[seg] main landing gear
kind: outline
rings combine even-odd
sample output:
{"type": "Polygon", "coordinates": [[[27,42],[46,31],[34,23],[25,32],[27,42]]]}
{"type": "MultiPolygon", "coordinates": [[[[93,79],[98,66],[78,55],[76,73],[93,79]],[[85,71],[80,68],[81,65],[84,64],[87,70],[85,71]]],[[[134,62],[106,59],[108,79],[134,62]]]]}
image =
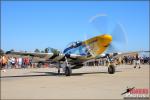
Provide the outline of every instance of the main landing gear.
{"type": "Polygon", "coordinates": [[[66,56],[65,57],[65,62],[66,64],[65,65],[64,72],[66,76],[70,76],[72,74],[72,70],[70,66],[69,68],[69,64],[66,56]]]}
{"type": "Polygon", "coordinates": [[[66,66],[64,71],[66,76],[70,76],[72,73],[72,69],[70,67],[66,66]]]}
{"type": "MultiPolygon", "coordinates": [[[[63,68],[63,71],[66,76],[71,76],[72,72],[72,71],[71,67],[66,66],[66,67],[63,68]]],[[[60,68],[58,68],[58,75],[60,75],[60,68]]]]}
{"type": "Polygon", "coordinates": [[[114,61],[111,59],[109,55],[107,55],[108,67],[108,73],[110,74],[114,74],[115,73],[115,69],[116,65],[114,61]]]}
{"type": "Polygon", "coordinates": [[[115,66],[113,65],[109,65],[108,68],[108,73],[110,74],[114,74],[115,72],[115,66]]]}
{"type": "Polygon", "coordinates": [[[63,68],[63,71],[66,76],[71,76],[72,72],[72,70],[68,63],[67,58],[65,56],[65,61],[63,65],[63,67],[61,67],[61,63],[59,61],[58,74],[59,76],[60,74],[60,68],[63,68]]]}

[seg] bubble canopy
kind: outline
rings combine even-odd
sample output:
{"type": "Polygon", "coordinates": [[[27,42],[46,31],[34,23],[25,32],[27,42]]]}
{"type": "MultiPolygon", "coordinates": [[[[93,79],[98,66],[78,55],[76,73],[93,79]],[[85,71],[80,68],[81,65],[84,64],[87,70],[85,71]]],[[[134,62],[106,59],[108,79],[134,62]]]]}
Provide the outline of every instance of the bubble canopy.
{"type": "Polygon", "coordinates": [[[87,55],[88,51],[86,47],[82,42],[83,41],[77,41],[69,43],[63,53],[68,54],[74,54],[83,55],[87,55]]]}
{"type": "Polygon", "coordinates": [[[72,42],[67,45],[66,48],[72,47],[76,47],[81,45],[82,43],[82,41],[74,41],[76,42],[72,42]]]}

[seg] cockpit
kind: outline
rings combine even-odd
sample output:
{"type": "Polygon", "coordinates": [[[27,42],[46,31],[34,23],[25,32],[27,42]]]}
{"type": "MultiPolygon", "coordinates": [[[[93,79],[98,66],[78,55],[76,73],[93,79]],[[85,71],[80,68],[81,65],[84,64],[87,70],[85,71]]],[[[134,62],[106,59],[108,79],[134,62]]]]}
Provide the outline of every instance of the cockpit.
{"type": "Polygon", "coordinates": [[[67,47],[64,51],[63,53],[68,54],[72,54],[85,55],[89,54],[89,53],[85,45],[86,44],[82,44],[82,41],[78,41],[74,42],[71,42],[71,43],[67,45],[67,47]]]}
{"type": "Polygon", "coordinates": [[[66,48],[75,48],[81,45],[82,45],[82,41],[75,41],[77,42],[72,42],[68,44],[66,48]]]}

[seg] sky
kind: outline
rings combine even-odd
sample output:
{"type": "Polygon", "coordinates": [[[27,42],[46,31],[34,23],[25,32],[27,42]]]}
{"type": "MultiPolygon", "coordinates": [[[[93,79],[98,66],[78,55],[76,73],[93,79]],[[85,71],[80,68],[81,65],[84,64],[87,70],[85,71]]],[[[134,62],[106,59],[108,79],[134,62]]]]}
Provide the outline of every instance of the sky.
{"type": "Polygon", "coordinates": [[[122,24],[126,34],[125,35],[127,39],[127,43],[122,45],[122,51],[130,51],[145,50],[149,50],[149,1],[2,1],[1,4],[1,48],[6,51],[13,49],[17,51],[22,50],[29,51],[33,51],[37,48],[41,50],[45,49],[47,47],[52,47],[57,49],[61,51],[66,47],[66,45],[73,41],[84,40],[89,37],[98,35],[103,34],[90,23],[90,19],[94,16],[99,15],[108,15],[110,23],[109,27],[111,27],[106,31],[110,34],[113,30],[113,26],[118,22],[122,24]],[[110,24],[113,23],[113,25],[110,24]]]}

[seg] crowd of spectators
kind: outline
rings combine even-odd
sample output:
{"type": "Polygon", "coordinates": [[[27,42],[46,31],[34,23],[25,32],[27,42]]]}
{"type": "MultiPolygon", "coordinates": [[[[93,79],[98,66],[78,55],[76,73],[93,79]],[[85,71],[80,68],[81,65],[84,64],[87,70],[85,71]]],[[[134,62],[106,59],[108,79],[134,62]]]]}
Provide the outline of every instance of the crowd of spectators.
{"type": "MultiPolygon", "coordinates": [[[[147,56],[143,57],[145,56],[141,57],[138,56],[138,59],[135,55],[133,56],[125,56],[112,59],[115,63],[117,65],[125,64],[126,65],[135,65],[137,62],[137,60],[139,64],[150,64],[150,57],[145,57],[147,56]]],[[[91,60],[85,63],[85,66],[107,66],[108,62],[108,59],[106,58],[101,58],[99,59],[91,60]]]]}
{"type": "MultiPolygon", "coordinates": [[[[4,55],[0,57],[0,69],[18,68],[34,68],[38,67],[38,64],[32,63],[32,58],[30,57],[14,57],[4,55]]],[[[123,64],[130,65],[135,65],[137,60],[136,56],[124,56],[122,57],[121,57],[113,59],[117,65],[123,64]]],[[[106,66],[108,62],[107,58],[101,58],[99,59],[93,60],[90,62],[88,62],[84,65],[87,66],[104,66],[102,65],[106,66]]],[[[139,57],[138,59],[141,65],[142,64],[150,64],[150,57],[146,57],[147,56],[143,57],[139,57]]],[[[47,64],[44,65],[48,66],[47,64]]]]}
{"type": "MultiPolygon", "coordinates": [[[[126,64],[130,65],[134,64],[136,60],[137,60],[136,56],[125,56],[121,58],[120,57],[120,62],[118,57],[117,62],[118,60],[120,64],[126,64]]],[[[150,64],[150,57],[139,57],[138,59],[139,59],[141,64],[150,64]]]]}
{"type": "Polygon", "coordinates": [[[10,68],[25,68],[32,67],[32,58],[28,57],[12,57],[4,55],[0,57],[0,61],[1,69],[7,68],[5,69],[10,68]]]}

